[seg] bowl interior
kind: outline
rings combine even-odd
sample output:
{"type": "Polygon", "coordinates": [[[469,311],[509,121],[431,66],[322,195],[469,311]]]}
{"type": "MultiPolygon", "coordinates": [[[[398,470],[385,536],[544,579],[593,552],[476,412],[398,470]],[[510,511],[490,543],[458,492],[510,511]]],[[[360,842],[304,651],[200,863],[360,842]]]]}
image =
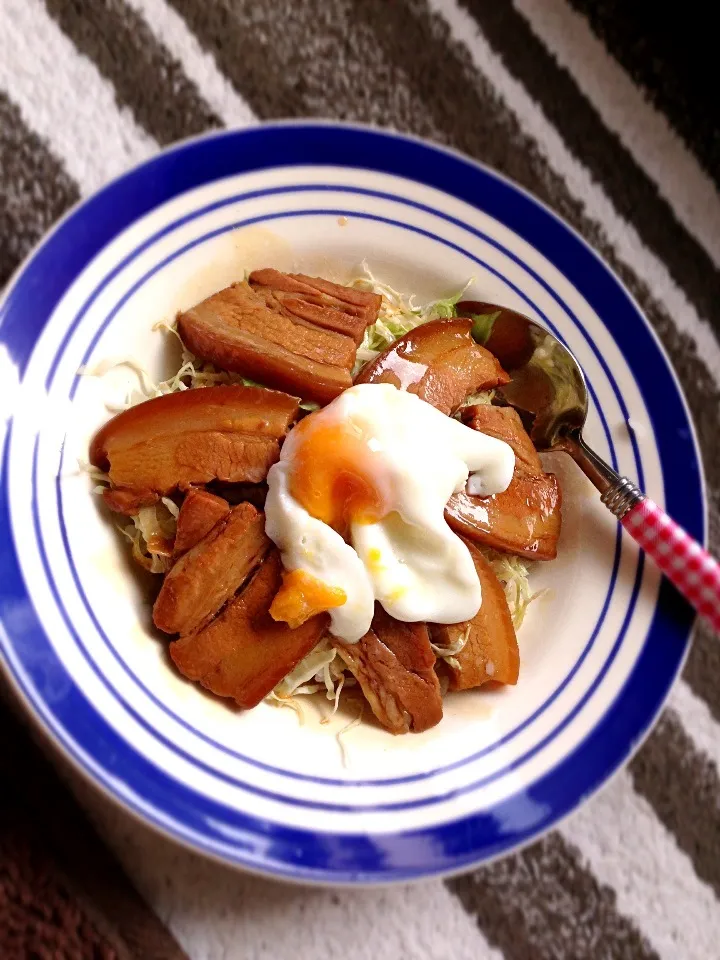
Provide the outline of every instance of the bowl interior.
{"type": "MultiPolygon", "coordinates": [[[[361,723],[343,731],[358,715],[358,700],[348,697],[334,717],[323,697],[305,698],[302,722],[294,711],[266,704],[242,713],[178,676],[168,658],[166,640],[151,627],[152,581],[132,566],[127,545],[78,462],[86,460],[89,437],[137,383],[137,372],[123,363],[95,376],[98,365],[130,359],[155,379],[165,378],[179,366],[176,338],[153,327],[257,267],[272,266],[347,282],[366,264],[377,278],[425,303],[467,287],[466,298],[502,302],[545,323],[567,342],[583,366],[591,393],[586,439],[599,453],[662,504],[666,487],[662,456],[645,389],[577,278],[570,280],[539,247],[477,205],[425,184],[380,171],[316,164],[244,172],[203,182],[133,218],[88,259],[54,307],[35,344],[19,385],[5,474],[10,529],[20,571],[46,646],[5,645],[10,664],[26,677],[30,698],[52,725],[62,715],[60,734],[85,758],[94,778],[143,815],[203,850],[271,872],[313,873],[315,864],[352,880],[368,866],[347,838],[339,856],[333,837],[355,838],[371,845],[373,869],[417,876],[489,855],[560,813],[533,799],[535,786],[582,748],[618,699],[643,653],[657,604],[659,577],[618,530],[583,476],[561,456],[548,457],[545,466],[558,474],[563,492],[563,530],[556,562],[533,564],[530,582],[539,595],[518,634],[522,670],[517,687],[448,695],[442,723],[425,734],[393,737],[373,722],[368,709],[361,723]],[[459,850],[448,852],[436,832],[467,817],[476,817],[459,850]],[[128,769],[126,749],[148,766],[141,783],[128,769]],[[428,844],[411,848],[398,838],[430,830],[428,844]],[[267,839],[275,824],[295,833],[273,846],[267,839]],[[512,800],[512,817],[496,812],[512,800]]],[[[557,811],[580,802],[571,780],[557,811]]],[[[613,761],[597,759],[596,781],[607,775],[613,761]]],[[[673,673],[665,669],[655,685],[664,692],[673,673]]],[[[638,336],[652,338],[637,316],[638,336]]]]}
{"type": "MultiPolygon", "coordinates": [[[[79,587],[98,624],[98,631],[128,674],[140,681],[154,699],[212,741],[277,768],[329,777],[370,780],[416,774],[437,768],[497,742],[538,711],[580,658],[601,612],[612,573],[616,548],[615,527],[581,474],[562,456],[547,457],[562,483],[564,528],[556,562],[532,564],[531,586],[542,595],[533,603],[519,634],[523,676],[517,688],[454,694],[447,697],[443,723],[420,736],[392,737],[373,721],[370,711],[340,747],[335,734],[358,714],[359,700],[348,698],[331,720],[329,703],[317,695],[305,703],[306,723],[290,710],[263,703],[253,711],[239,711],[178,676],[167,656],[167,639],[152,628],[151,606],[157,581],[128,562],[128,544],[99,497],[89,495],[91,483],[76,463],[86,457],[92,431],[109,417],[107,406],[119,404],[138,384],[137,374],[124,365],[102,376],[80,378],[68,422],[62,471],[61,502],[70,556],[76,569],[79,587]],[[562,624],[561,631],[547,629],[550,624],[562,624]]],[[[500,278],[481,273],[458,252],[447,253],[430,239],[415,240],[409,252],[403,231],[349,218],[341,227],[337,217],[312,222],[312,233],[301,219],[274,222],[273,229],[248,226],[211,239],[168,263],[125,301],[95,345],[86,365],[91,372],[111,360],[127,357],[144,367],[153,380],[165,378],[180,366],[177,338],[152,328],[159,321],[172,322],[175,314],[255,268],[268,265],[346,282],[361,273],[364,259],[376,278],[425,302],[456,291],[472,280],[468,295],[509,303],[518,299],[500,278]]],[[[594,410],[587,434],[600,449],[608,446],[594,410]]]]}

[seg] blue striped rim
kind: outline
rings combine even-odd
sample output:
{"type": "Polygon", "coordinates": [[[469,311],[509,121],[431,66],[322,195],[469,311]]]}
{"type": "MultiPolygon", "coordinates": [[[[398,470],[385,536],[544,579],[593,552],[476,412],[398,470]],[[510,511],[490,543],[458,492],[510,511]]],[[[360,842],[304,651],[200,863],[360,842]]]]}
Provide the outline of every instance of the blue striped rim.
{"type": "MultiPolygon", "coordinates": [[[[618,529],[610,582],[600,615],[579,658],[551,696],[524,721],[497,742],[470,756],[425,773],[404,777],[365,781],[313,777],[274,767],[235,751],[208,737],[171,710],[149,690],[123,660],[102,628],[85,593],[71,553],[63,509],[61,488],[58,482],[56,488],[62,537],[73,579],[84,606],[99,635],[122,669],[154,704],[176,722],[204,741],[233,757],[264,770],[299,780],[342,786],[390,785],[426,779],[478,760],[511,740],[530,725],[553,703],[575,675],[586,658],[603,623],[616,582],[621,546],[620,533],[618,529]]],[[[157,272],[177,257],[198,245],[223,233],[256,223],[282,218],[285,214],[271,214],[237,222],[204,234],[170,254],[148,271],[123,295],[109,312],[84,355],[82,363],[87,363],[102,331],[107,328],[123,305],[157,272]]],[[[390,224],[420,234],[457,251],[503,280],[537,313],[554,333],[559,336],[559,332],[546,315],[519,289],[483,260],[455,244],[425,230],[386,218],[334,209],[294,211],[286,216],[308,216],[317,215],[338,216],[351,215],[390,224]]],[[[42,537],[38,537],[42,559],[59,608],[75,639],[89,660],[90,654],[73,629],[59,597],[54,590],[49,561],[44,549],[42,537]]],[[[600,417],[610,450],[613,466],[617,463],[611,432],[590,383],[589,388],[600,417]]],[[[580,322],[561,299],[556,299],[591,345],[596,350],[580,322]]],[[[83,315],[109,281],[109,275],[95,289],[81,311],[83,315]]],[[[33,468],[33,488],[38,502],[37,471],[33,468]]],[[[58,356],[63,353],[70,339],[66,336],[60,344],[58,356]]],[[[80,377],[75,377],[71,390],[72,397],[80,377]]],[[[617,385],[611,380],[612,388],[620,401],[617,385]]],[[[77,329],[77,316],[68,329],[77,329]]],[[[193,219],[191,215],[183,218],[183,224],[193,219]]],[[[130,253],[125,262],[130,263],[134,256],[130,253]]],[[[642,476],[642,466],[638,461],[638,471],[642,476]]],[[[143,244],[141,250],[146,251],[149,245],[143,244]]],[[[124,706],[129,709],[129,705],[120,697],[124,706]]],[[[221,204],[213,204],[215,210],[221,204]]]]}
{"type": "MultiPolygon", "coordinates": [[[[58,661],[28,601],[11,537],[0,538],[0,620],[3,626],[2,640],[11,673],[30,703],[77,763],[124,803],[161,828],[205,850],[258,869],[290,877],[341,882],[404,879],[457,869],[506,851],[549,827],[604,781],[627,757],[656,716],[686,649],[693,614],[665,581],[641,656],[618,699],[584,743],[531,787],[486,811],[438,827],[383,836],[338,835],[296,830],[233,812],[166,777],[123,742],[88,703],[58,661]]],[[[693,434],[677,384],[658,345],[625,291],[583,241],[544,207],[502,178],[452,153],[408,138],[357,128],[310,124],[271,127],[221,134],[182,145],[131,172],[80,207],[37,252],[0,306],[0,339],[21,373],[52,307],[94,253],[132,221],[182,191],[223,176],[283,165],[303,164],[351,166],[398,175],[443,190],[484,210],[543,252],[600,314],[636,374],[654,427],[663,470],[667,507],[693,536],[704,540],[702,485],[693,434]],[[684,471],[671,470],[674,459],[683,461],[684,471]]],[[[10,530],[5,447],[0,492],[0,529],[10,530]]]]}

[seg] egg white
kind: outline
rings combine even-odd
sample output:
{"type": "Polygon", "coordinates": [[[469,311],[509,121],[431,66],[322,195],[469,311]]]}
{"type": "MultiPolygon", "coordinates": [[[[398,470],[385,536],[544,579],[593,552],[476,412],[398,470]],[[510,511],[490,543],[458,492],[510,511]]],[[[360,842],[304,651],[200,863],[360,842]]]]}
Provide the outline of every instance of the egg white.
{"type": "Polygon", "coordinates": [[[265,530],[280,550],[284,567],[289,570],[301,569],[332,587],[340,587],[348,597],[346,603],[330,611],[331,633],[349,643],[358,641],[369,629],[377,599],[396,620],[454,623],[473,618],[482,604],[481,587],[468,549],[444,521],[444,508],[452,493],[462,490],[472,473],[472,492],[487,496],[505,490],[512,478],[516,457],[508,444],[468,428],[415,396],[388,384],[363,384],[351,388],[322,410],[312,415],[316,427],[347,421],[361,432],[376,464],[382,464],[382,475],[376,478],[389,510],[378,523],[351,523],[349,544],[328,525],[312,517],[289,492],[288,479],[296,449],[308,432],[297,435],[291,432],[282,449],[280,461],[269,470],[265,530]]]}

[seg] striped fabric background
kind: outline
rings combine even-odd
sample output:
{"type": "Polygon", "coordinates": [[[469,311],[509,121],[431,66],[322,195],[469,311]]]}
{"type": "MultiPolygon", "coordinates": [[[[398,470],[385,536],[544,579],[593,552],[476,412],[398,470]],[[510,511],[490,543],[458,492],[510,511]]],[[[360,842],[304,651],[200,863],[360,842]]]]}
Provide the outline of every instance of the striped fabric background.
{"type": "MultiPolygon", "coordinates": [[[[383,124],[452,145],[497,168],[540,197],[579,230],[620,275],[645,311],[674,362],[697,424],[708,479],[712,549],[720,548],[720,195],[720,134],[711,36],[690,16],[663,14],[656,4],[615,0],[221,0],[0,0],[0,287],[47,228],[75,201],[165,144],[210,128],[284,117],[329,117],[383,124]]],[[[86,798],[131,879],[191,958],[451,958],[455,960],[588,960],[596,958],[707,960],[720,956],[720,644],[701,627],[685,669],[655,732],[627,769],[569,822],[520,854],[460,878],[374,892],[306,891],[234,874],[172,846],[94,798],[86,798]]],[[[127,956],[170,956],[164,948],[128,949],[127,956]]]]}

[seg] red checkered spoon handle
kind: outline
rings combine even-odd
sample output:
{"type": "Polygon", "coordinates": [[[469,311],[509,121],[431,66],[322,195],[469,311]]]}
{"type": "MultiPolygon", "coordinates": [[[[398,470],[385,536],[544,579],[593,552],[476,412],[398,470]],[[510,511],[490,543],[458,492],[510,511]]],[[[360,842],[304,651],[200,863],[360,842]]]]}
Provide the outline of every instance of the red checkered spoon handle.
{"type": "Polygon", "coordinates": [[[627,512],[621,520],[623,526],[702,616],[706,617],[716,630],[720,631],[720,564],[677,524],[652,500],[644,498],[627,512]]]}
{"type": "Polygon", "coordinates": [[[601,493],[601,499],[629,533],[699,613],[709,621],[716,631],[720,632],[720,564],[677,524],[656,504],[642,493],[637,486],[628,479],[620,476],[586,444],[578,429],[563,434],[560,441],[551,449],[560,449],[570,454],[586,475],[601,493]]]}
{"type": "Polygon", "coordinates": [[[716,630],[720,632],[720,564],[676,523],[655,503],[643,495],[627,478],[618,478],[603,493],[602,500],[618,518],[625,529],[657,564],[663,572],[701,615],[705,617],[716,630]]]}

